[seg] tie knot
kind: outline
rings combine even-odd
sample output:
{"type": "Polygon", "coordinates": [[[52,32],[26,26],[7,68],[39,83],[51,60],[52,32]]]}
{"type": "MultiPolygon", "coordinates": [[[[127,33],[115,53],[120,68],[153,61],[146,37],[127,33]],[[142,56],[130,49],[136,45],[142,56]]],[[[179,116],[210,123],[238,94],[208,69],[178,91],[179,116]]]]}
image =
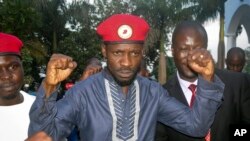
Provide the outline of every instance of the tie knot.
{"type": "Polygon", "coordinates": [[[196,85],[194,84],[190,84],[190,86],[188,88],[193,92],[195,92],[196,88],[196,85]]]}

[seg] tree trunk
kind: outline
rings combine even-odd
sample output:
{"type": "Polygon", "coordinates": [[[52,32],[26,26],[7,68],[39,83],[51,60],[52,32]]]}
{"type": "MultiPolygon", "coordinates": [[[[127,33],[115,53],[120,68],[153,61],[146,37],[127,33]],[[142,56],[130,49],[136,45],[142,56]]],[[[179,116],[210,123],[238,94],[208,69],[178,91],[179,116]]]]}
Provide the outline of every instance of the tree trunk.
{"type": "Polygon", "coordinates": [[[167,77],[167,71],[166,67],[167,69],[166,61],[166,57],[164,47],[164,40],[161,39],[160,42],[160,56],[159,61],[158,76],[158,82],[163,85],[164,84],[166,83],[167,77]]]}
{"type": "Polygon", "coordinates": [[[52,54],[53,54],[57,48],[57,35],[55,29],[53,32],[53,43],[52,47],[53,45],[52,54]]]}
{"type": "Polygon", "coordinates": [[[217,68],[222,69],[224,69],[225,53],[225,49],[224,36],[224,21],[225,17],[224,16],[224,12],[220,12],[220,27],[219,36],[218,51],[218,55],[217,68]]]}

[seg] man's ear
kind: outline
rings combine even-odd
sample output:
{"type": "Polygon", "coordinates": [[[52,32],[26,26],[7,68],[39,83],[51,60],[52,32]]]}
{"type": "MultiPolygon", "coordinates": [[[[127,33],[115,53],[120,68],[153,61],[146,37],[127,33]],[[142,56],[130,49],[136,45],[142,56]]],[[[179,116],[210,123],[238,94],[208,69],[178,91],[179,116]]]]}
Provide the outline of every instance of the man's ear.
{"type": "Polygon", "coordinates": [[[103,44],[101,46],[101,51],[104,58],[106,58],[106,46],[107,45],[103,44]]]}

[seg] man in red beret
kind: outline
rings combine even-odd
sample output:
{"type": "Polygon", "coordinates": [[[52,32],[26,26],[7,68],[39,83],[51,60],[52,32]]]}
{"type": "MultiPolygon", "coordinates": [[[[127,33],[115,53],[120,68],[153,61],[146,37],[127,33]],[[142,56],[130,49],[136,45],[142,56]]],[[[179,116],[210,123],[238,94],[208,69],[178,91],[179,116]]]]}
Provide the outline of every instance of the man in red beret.
{"type": "Polygon", "coordinates": [[[31,110],[30,116],[31,120],[29,131],[29,135],[42,130],[51,136],[55,141],[59,141],[68,136],[76,124],[80,133],[81,140],[90,141],[154,141],[156,121],[160,121],[165,124],[170,126],[183,133],[193,136],[205,136],[213,120],[214,115],[221,102],[224,85],[217,76],[214,75],[214,65],[210,54],[202,50],[191,52],[189,60],[191,66],[196,72],[200,74],[199,80],[200,86],[197,91],[197,99],[194,104],[192,109],[182,104],[173,98],[169,96],[167,91],[158,83],[141,76],[138,74],[143,56],[143,45],[149,29],[148,23],[142,18],[134,15],[126,14],[115,14],[103,21],[97,28],[97,32],[101,37],[103,41],[102,48],[102,53],[107,62],[107,67],[100,72],[91,76],[85,80],[77,83],[67,92],[64,98],[56,102],[56,90],[59,83],[67,78],[75,68],[76,64],[71,57],[60,54],[54,54],[51,58],[47,66],[47,74],[38,92],[37,98],[31,110]]]}
{"type": "Polygon", "coordinates": [[[29,119],[29,111],[31,106],[35,99],[35,97],[28,94],[21,90],[23,85],[24,75],[20,52],[23,45],[21,40],[14,36],[9,34],[0,33],[0,116],[0,134],[1,132],[0,139],[2,141],[20,141],[26,139],[27,137],[28,128],[30,120],[29,119]]]}

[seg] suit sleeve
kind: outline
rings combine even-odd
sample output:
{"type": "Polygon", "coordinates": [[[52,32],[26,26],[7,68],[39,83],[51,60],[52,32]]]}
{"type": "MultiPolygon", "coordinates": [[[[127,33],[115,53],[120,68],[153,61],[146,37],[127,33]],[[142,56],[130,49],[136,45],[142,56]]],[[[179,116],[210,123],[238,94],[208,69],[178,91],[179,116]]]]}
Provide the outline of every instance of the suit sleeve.
{"type": "Polygon", "coordinates": [[[204,137],[207,133],[214,119],[216,111],[221,104],[223,95],[224,88],[224,84],[216,75],[214,81],[215,82],[208,82],[200,77],[198,79],[197,95],[192,109],[185,105],[180,102],[174,98],[169,96],[165,89],[160,89],[161,93],[163,93],[160,98],[158,120],[164,124],[173,128],[187,135],[195,137],[204,137]]]}
{"type": "Polygon", "coordinates": [[[241,117],[242,121],[240,121],[244,124],[250,124],[250,75],[246,74],[243,80],[245,81],[242,82],[241,95],[241,102],[240,100],[241,106],[241,117]]]}

